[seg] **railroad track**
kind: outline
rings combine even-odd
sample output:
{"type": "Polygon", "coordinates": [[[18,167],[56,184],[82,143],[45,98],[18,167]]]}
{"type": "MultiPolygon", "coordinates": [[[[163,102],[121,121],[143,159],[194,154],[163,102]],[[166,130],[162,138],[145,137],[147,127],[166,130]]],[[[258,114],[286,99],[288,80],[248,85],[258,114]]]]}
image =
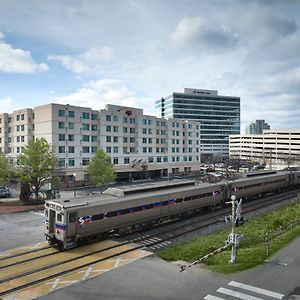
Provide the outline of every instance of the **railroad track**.
{"type": "MultiPolygon", "coordinates": [[[[106,261],[134,251],[152,247],[156,245],[165,243],[179,237],[221,222],[220,217],[224,216],[230,209],[224,209],[203,217],[199,225],[199,220],[190,222],[183,226],[179,224],[170,228],[163,228],[159,233],[147,234],[142,237],[132,238],[128,235],[126,241],[119,243],[109,240],[76,248],[66,251],[58,251],[54,248],[46,247],[12,255],[0,259],[0,297],[4,296],[58,277],[74,272],[97,263],[106,261]],[[132,247],[132,243],[137,244],[132,247]]],[[[244,205],[243,211],[246,213],[296,197],[300,189],[286,192],[281,194],[266,198],[254,203],[252,202],[244,205]]]]}

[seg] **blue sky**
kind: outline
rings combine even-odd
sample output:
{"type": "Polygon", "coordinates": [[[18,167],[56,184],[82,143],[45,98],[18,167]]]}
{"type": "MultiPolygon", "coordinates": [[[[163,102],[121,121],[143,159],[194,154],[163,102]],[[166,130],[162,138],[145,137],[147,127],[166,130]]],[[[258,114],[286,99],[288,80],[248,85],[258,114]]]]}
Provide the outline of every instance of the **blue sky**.
{"type": "Polygon", "coordinates": [[[144,108],[146,113],[154,114],[154,101],[175,91],[182,91],[184,87],[217,89],[221,95],[240,96],[242,105],[241,117],[243,130],[245,125],[254,119],[264,119],[274,128],[299,128],[300,102],[300,15],[300,2],[291,0],[224,1],[220,0],[118,0],[111,1],[94,0],[0,0],[0,112],[7,112],[20,108],[36,106],[51,102],[67,103],[101,109],[107,103],[111,103],[144,108]]]}

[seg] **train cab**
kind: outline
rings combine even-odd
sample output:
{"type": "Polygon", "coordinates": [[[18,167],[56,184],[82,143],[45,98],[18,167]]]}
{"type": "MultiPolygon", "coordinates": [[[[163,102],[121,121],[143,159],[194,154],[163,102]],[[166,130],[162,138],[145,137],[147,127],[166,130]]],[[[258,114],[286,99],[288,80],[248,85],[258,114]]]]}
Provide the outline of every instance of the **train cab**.
{"type": "Polygon", "coordinates": [[[47,201],[45,204],[45,211],[44,215],[45,219],[45,235],[50,245],[53,245],[64,246],[66,239],[66,216],[64,208],[58,203],[53,201],[47,201]]]}

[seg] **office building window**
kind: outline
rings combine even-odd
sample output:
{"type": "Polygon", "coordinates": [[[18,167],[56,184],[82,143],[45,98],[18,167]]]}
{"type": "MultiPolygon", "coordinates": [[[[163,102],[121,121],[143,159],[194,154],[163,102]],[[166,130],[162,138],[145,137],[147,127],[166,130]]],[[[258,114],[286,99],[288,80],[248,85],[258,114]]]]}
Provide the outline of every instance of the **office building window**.
{"type": "Polygon", "coordinates": [[[123,127],[123,133],[127,133],[128,131],[127,127],[123,127]]]}
{"type": "Polygon", "coordinates": [[[75,124],[73,122],[69,122],[68,124],[68,128],[71,129],[75,129],[75,124]]]}
{"type": "Polygon", "coordinates": [[[118,158],[113,158],[113,164],[116,165],[118,164],[118,158]]]}
{"type": "Polygon", "coordinates": [[[134,128],[130,128],[130,133],[135,133],[136,131],[136,129],[134,128]]]}
{"type": "Polygon", "coordinates": [[[118,137],[114,136],[116,137],[113,137],[113,142],[116,143],[118,142],[118,137]]]}
{"type": "Polygon", "coordinates": [[[19,121],[20,119],[20,115],[17,115],[16,117],[16,121],[19,121]]]}
{"type": "Polygon", "coordinates": [[[130,118],[130,124],[136,124],[136,119],[134,118],[130,118]]]}
{"type": "Polygon", "coordinates": [[[106,147],[106,153],[111,153],[111,147],[106,147]]]}
{"type": "Polygon", "coordinates": [[[118,147],[113,147],[113,151],[114,153],[118,153],[118,147]]]}
{"type": "Polygon", "coordinates": [[[147,129],[145,128],[143,128],[142,131],[143,134],[147,134],[147,129]]]}
{"type": "Polygon", "coordinates": [[[134,137],[130,137],[130,143],[135,143],[136,141],[136,140],[134,137]]]}
{"type": "Polygon", "coordinates": [[[20,131],[20,125],[17,125],[16,127],[17,131],[20,131]]]}
{"type": "Polygon", "coordinates": [[[97,114],[93,114],[92,112],[91,116],[91,120],[97,120],[97,114]]]}
{"type": "Polygon", "coordinates": [[[118,122],[118,116],[113,116],[113,120],[114,122],[118,122]]]}
{"type": "Polygon", "coordinates": [[[24,131],[24,125],[21,125],[21,131],[24,131]]]}
{"type": "Polygon", "coordinates": [[[108,125],[106,127],[106,132],[111,132],[111,127],[112,126],[108,125]]]}
{"type": "Polygon", "coordinates": [[[127,143],[128,142],[128,138],[127,137],[123,137],[123,143],[127,143]]]}
{"type": "Polygon", "coordinates": [[[124,164],[129,164],[130,162],[130,161],[129,157],[124,157],[124,164]]]}
{"type": "Polygon", "coordinates": [[[125,123],[125,125],[128,121],[127,117],[123,117],[123,123],[125,123]]]}
{"type": "Polygon", "coordinates": [[[59,122],[58,124],[58,128],[61,129],[65,129],[65,122],[59,122]]]}
{"type": "Polygon", "coordinates": [[[153,163],[154,162],[154,158],[153,157],[149,157],[148,160],[149,163],[153,163]]]}
{"type": "Polygon", "coordinates": [[[91,136],[91,141],[93,142],[97,142],[97,136],[91,136]]]}
{"type": "Polygon", "coordinates": [[[111,115],[106,115],[106,121],[110,122],[111,120],[111,115]]]}
{"type": "Polygon", "coordinates": [[[25,141],[25,137],[23,136],[21,136],[21,142],[24,142],[25,141]]]}
{"type": "Polygon", "coordinates": [[[93,125],[95,124],[91,125],[91,130],[93,131],[97,131],[97,125],[93,125]]]}
{"type": "Polygon", "coordinates": [[[114,132],[118,132],[118,126],[113,126],[113,128],[114,132]]]}
{"type": "Polygon", "coordinates": [[[106,136],[106,142],[111,142],[111,136],[106,136]]]}
{"type": "Polygon", "coordinates": [[[68,135],[68,141],[75,141],[75,136],[73,134],[69,134],[71,135],[68,135]]]}

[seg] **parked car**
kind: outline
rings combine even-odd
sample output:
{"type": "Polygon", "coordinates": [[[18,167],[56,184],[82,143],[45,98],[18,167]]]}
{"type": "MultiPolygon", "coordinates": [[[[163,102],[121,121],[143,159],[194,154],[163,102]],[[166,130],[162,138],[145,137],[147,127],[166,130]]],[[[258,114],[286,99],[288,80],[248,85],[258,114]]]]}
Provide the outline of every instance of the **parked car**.
{"type": "Polygon", "coordinates": [[[9,188],[5,187],[0,187],[0,198],[5,198],[3,197],[9,198],[11,195],[9,188]]]}

